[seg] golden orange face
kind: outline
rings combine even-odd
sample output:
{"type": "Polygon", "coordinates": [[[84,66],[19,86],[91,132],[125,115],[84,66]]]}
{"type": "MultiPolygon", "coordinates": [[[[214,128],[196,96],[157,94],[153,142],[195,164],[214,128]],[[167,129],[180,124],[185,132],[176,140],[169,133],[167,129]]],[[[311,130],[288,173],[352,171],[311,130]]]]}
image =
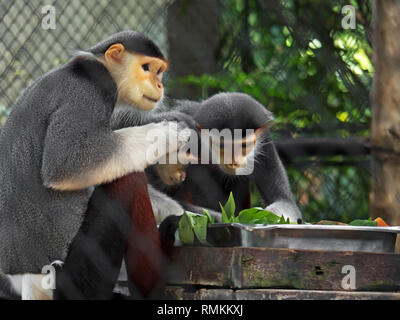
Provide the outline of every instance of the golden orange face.
{"type": "Polygon", "coordinates": [[[163,96],[164,88],[162,82],[163,73],[167,68],[167,64],[164,60],[157,58],[134,54],[130,54],[130,63],[128,73],[129,81],[131,88],[131,92],[136,94],[131,96],[141,109],[148,110],[153,109],[155,105],[163,96]]]}
{"type": "Polygon", "coordinates": [[[164,88],[162,82],[163,73],[167,68],[167,62],[159,58],[147,56],[126,51],[122,44],[114,44],[105,52],[105,66],[107,67],[117,84],[118,89],[119,99],[133,106],[143,110],[150,110],[154,108],[157,102],[163,98],[164,88]]]}

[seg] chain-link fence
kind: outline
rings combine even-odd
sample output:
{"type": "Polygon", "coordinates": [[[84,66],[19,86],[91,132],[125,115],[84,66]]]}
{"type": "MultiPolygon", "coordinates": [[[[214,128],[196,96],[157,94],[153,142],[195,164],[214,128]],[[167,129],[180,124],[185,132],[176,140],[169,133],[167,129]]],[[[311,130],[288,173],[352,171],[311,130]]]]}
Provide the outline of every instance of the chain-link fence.
{"type": "MultiPolygon", "coordinates": [[[[371,60],[372,53],[370,42],[371,1],[243,0],[219,1],[218,32],[208,36],[214,38],[216,33],[219,38],[213,49],[217,66],[212,73],[195,70],[196,75],[182,75],[179,85],[195,85],[199,90],[193,94],[203,98],[220,91],[237,91],[246,92],[260,101],[275,113],[274,136],[281,156],[285,163],[292,187],[306,220],[315,221],[322,219],[349,221],[356,218],[367,218],[371,175],[369,163],[369,150],[367,140],[371,115],[369,96],[373,72],[371,60]],[[347,4],[356,10],[354,27],[345,30],[342,23],[344,18],[342,10],[347,4]]],[[[253,205],[261,205],[254,191],[253,205]]],[[[196,25],[190,30],[197,30],[196,25]]]]}
{"type": "Polygon", "coordinates": [[[119,0],[113,1],[109,0],[91,1],[74,0],[70,1],[46,1],[44,6],[43,1],[5,0],[0,2],[0,76],[1,80],[0,91],[0,112],[7,114],[24,88],[31,84],[37,78],[54,67],[67,61],[74,50],[87,48],[103,39],[109,35],[122,30],[132,29],[148,34],[165,52],[167,49],[166,25],[165,20],[166,6],[171,2],[167,0],[145,1],[134,0],[130,1],[119,0]],[[42,24],[50,12],[46,10],[45,5],[51,5],[55,10],[55,29],[45,29],[42,24]]]}
{"type": "MultiPolygon", "coordinates": [[[[286,144],[278,144],[285,139],[296,139],[300,148],[311,141],[315,147],[312,154],[296,153],[284,158],[293,191],[307,220],[329,219],[346,221],[368,215],[368,198],[370,186],[369,152],[352,154],[347,147],[337,148],[337,144],[332,143],[331,152],[320,154],[319,150],[324,146],[329,148],[331,142],[319,141],[320,136],[338,138],[345,146],[347,137],[368,137],[370,116],[369,93],[373,69],[370,60],[371,50],[368,37],[368,25],[371,13],[370,1],[350,1],[357,8],[356,29],[346,30],[341,26],[342,8],[349,1],[240,0],[175,0],[140,1],[136,0],[61,1],[49,0],[45,4],[54,6],[56,14],[56,28],[45,30],[41,24],[45,15],[42,1],[2,0],[0,6],[0,111],[3,121],[23,89],[44,73],[67,60],[73,50],[86,48],[115,32],[126,29],[132,29],[145,33],[157,43],[168,56],[172,70],[167,85],[172,97],[205,98],[218,91],[240,91],[248,93],[272,110],[276,116],[275,137],[281,154],[285,153],[286,144]]],[[[258,204],[256,192],[253,204],[258,204]]]]}

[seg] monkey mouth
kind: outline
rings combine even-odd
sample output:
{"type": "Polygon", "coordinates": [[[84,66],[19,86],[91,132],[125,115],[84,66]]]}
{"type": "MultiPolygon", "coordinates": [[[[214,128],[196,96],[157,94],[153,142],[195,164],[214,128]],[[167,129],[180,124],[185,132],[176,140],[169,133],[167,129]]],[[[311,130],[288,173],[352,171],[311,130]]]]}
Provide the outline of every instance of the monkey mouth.
{"type": "Polygon", "coordinates": [[[144,98],[154,103],[157,103],[159,99],[155,99],[147,96],[145,95],[143,95],[144,98]]]}
{"type": "Polygon", "coordinates": [[[231,170],[233,170],[237,169],[241,167],[241,165],[237,164],[225,164],[225,166],[231,170]]]}

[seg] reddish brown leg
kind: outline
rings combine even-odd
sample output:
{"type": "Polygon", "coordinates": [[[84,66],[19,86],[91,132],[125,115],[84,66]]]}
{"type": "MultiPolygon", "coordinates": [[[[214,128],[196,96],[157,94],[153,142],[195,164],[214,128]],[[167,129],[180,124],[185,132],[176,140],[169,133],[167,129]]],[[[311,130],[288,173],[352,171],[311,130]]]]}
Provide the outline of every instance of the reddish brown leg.
{"type": "Polygon", "coordinates": [[[132,219],[132,226],[129,234],[125,257],[126,266],[129,279],[145,298],[150,297],[152,293],[160,289],[164,281],[164,273],[162,269],[162,253],[160,247],[160,239],[150,200],[148,191],[146,174],[143,172],[134,172],[105,186],[105,190],[110,197],[121,202],[132,219]]]}

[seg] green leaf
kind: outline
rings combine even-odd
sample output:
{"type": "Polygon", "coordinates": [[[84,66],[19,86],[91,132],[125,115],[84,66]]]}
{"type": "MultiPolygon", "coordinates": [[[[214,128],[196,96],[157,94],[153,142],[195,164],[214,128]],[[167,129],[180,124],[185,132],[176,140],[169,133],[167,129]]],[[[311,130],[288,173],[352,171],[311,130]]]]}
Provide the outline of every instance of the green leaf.
{"type": "Polygon", "coordinates": [[[208,210],[203,208],[202,209],[202,210],[204,214],[207,218],[208,219],[208,223],[213,224],[215,222],[214,219],[215,218],[212,218],[208,210]]]}
{"type": "Polygon", "coordinates": [[[349,225],[354,226],[377,226],[377,222],[372,220],[370,217],[368,220],[356,219],[349,223],[349,225]]]}
{"type": "Polygon", "coordinates": [[[234,214],[235,212],[235,203],[234,198],[232,192],[231,192],[227,201],[223,207],[219,201],[220,209],[221,207],[222,219],[222,223],[231,223],[236,221],[238,219],[236,219],[234,214]]]}
{"type": "Polygon", "coordinates": [[[239,217],[237,216],[235,216],[232,220],[233,223],[239,223],[239,217]]]}
{"type": "Polygon", "coordinates": [[[282,215],[279,220],[278,223],[279,224],[286,224],[286,222],[284,216],[282,215]]]}
{"type": "Polygon", "coordinates": [[[245,209],[241,211],[240,210],[239,217],[243,215],[249,215],[254,214],[260,211],[264,211],[264,209],[263,208],[253,207],[254,208],[245,209]]]}
{"type": "Polygon", "coordinates": [[[224,208],[220,202],[219,203],[221,209],[222,217],[221,222],[224,223],[229,223],[231,222],[228,217],[224,208]]]}
{"type": "Polygon", "coordinates": [[[194,232],[198,240],[204,245],[209,245],[207,241],[206,242],[207,234],[207,230],[208,220],[207,216],[203,215],[199,215],[195,214],[192,218],[194,222],[194,232]]]}
{"type": "Polygon", "coordinates": [[[192,220],[188,213],[185,211],[181,218],[179,222],[179,237],[182,242],[183,243],[189,245],[193,245],[194,241],[194,237],[193,224],[192,220]]]}
{"type": "Polygon", "coordinates": [[[235,213],[235,203],[234,199],[233,194],[231,191],[228,199],[225,205],[224,204],[224,209],[229,220],[232,221],[235,213]]]}
{"type": "Polygon", "coordinates": [[[261,210],[254,208],[250,208],[252,209],[248,209],[242,210],[239,214],[238,219],[240,223],[249,224],[253,224],[257,223],[264,224],[278,224],[281,218],[275,214],[269,211],[265,210],[261,210]]]}
{"type": "Polygon", "coordinates": [[[206,242],[207,233],[208,217],[205,215],[194,213],[187,211],[185,211],[181,218],[179,222],[179,235],[180,239],[184,244],[189,245],[194,245],[194,235],[203,245],[209,245],[207,241],[206,242]]]}

